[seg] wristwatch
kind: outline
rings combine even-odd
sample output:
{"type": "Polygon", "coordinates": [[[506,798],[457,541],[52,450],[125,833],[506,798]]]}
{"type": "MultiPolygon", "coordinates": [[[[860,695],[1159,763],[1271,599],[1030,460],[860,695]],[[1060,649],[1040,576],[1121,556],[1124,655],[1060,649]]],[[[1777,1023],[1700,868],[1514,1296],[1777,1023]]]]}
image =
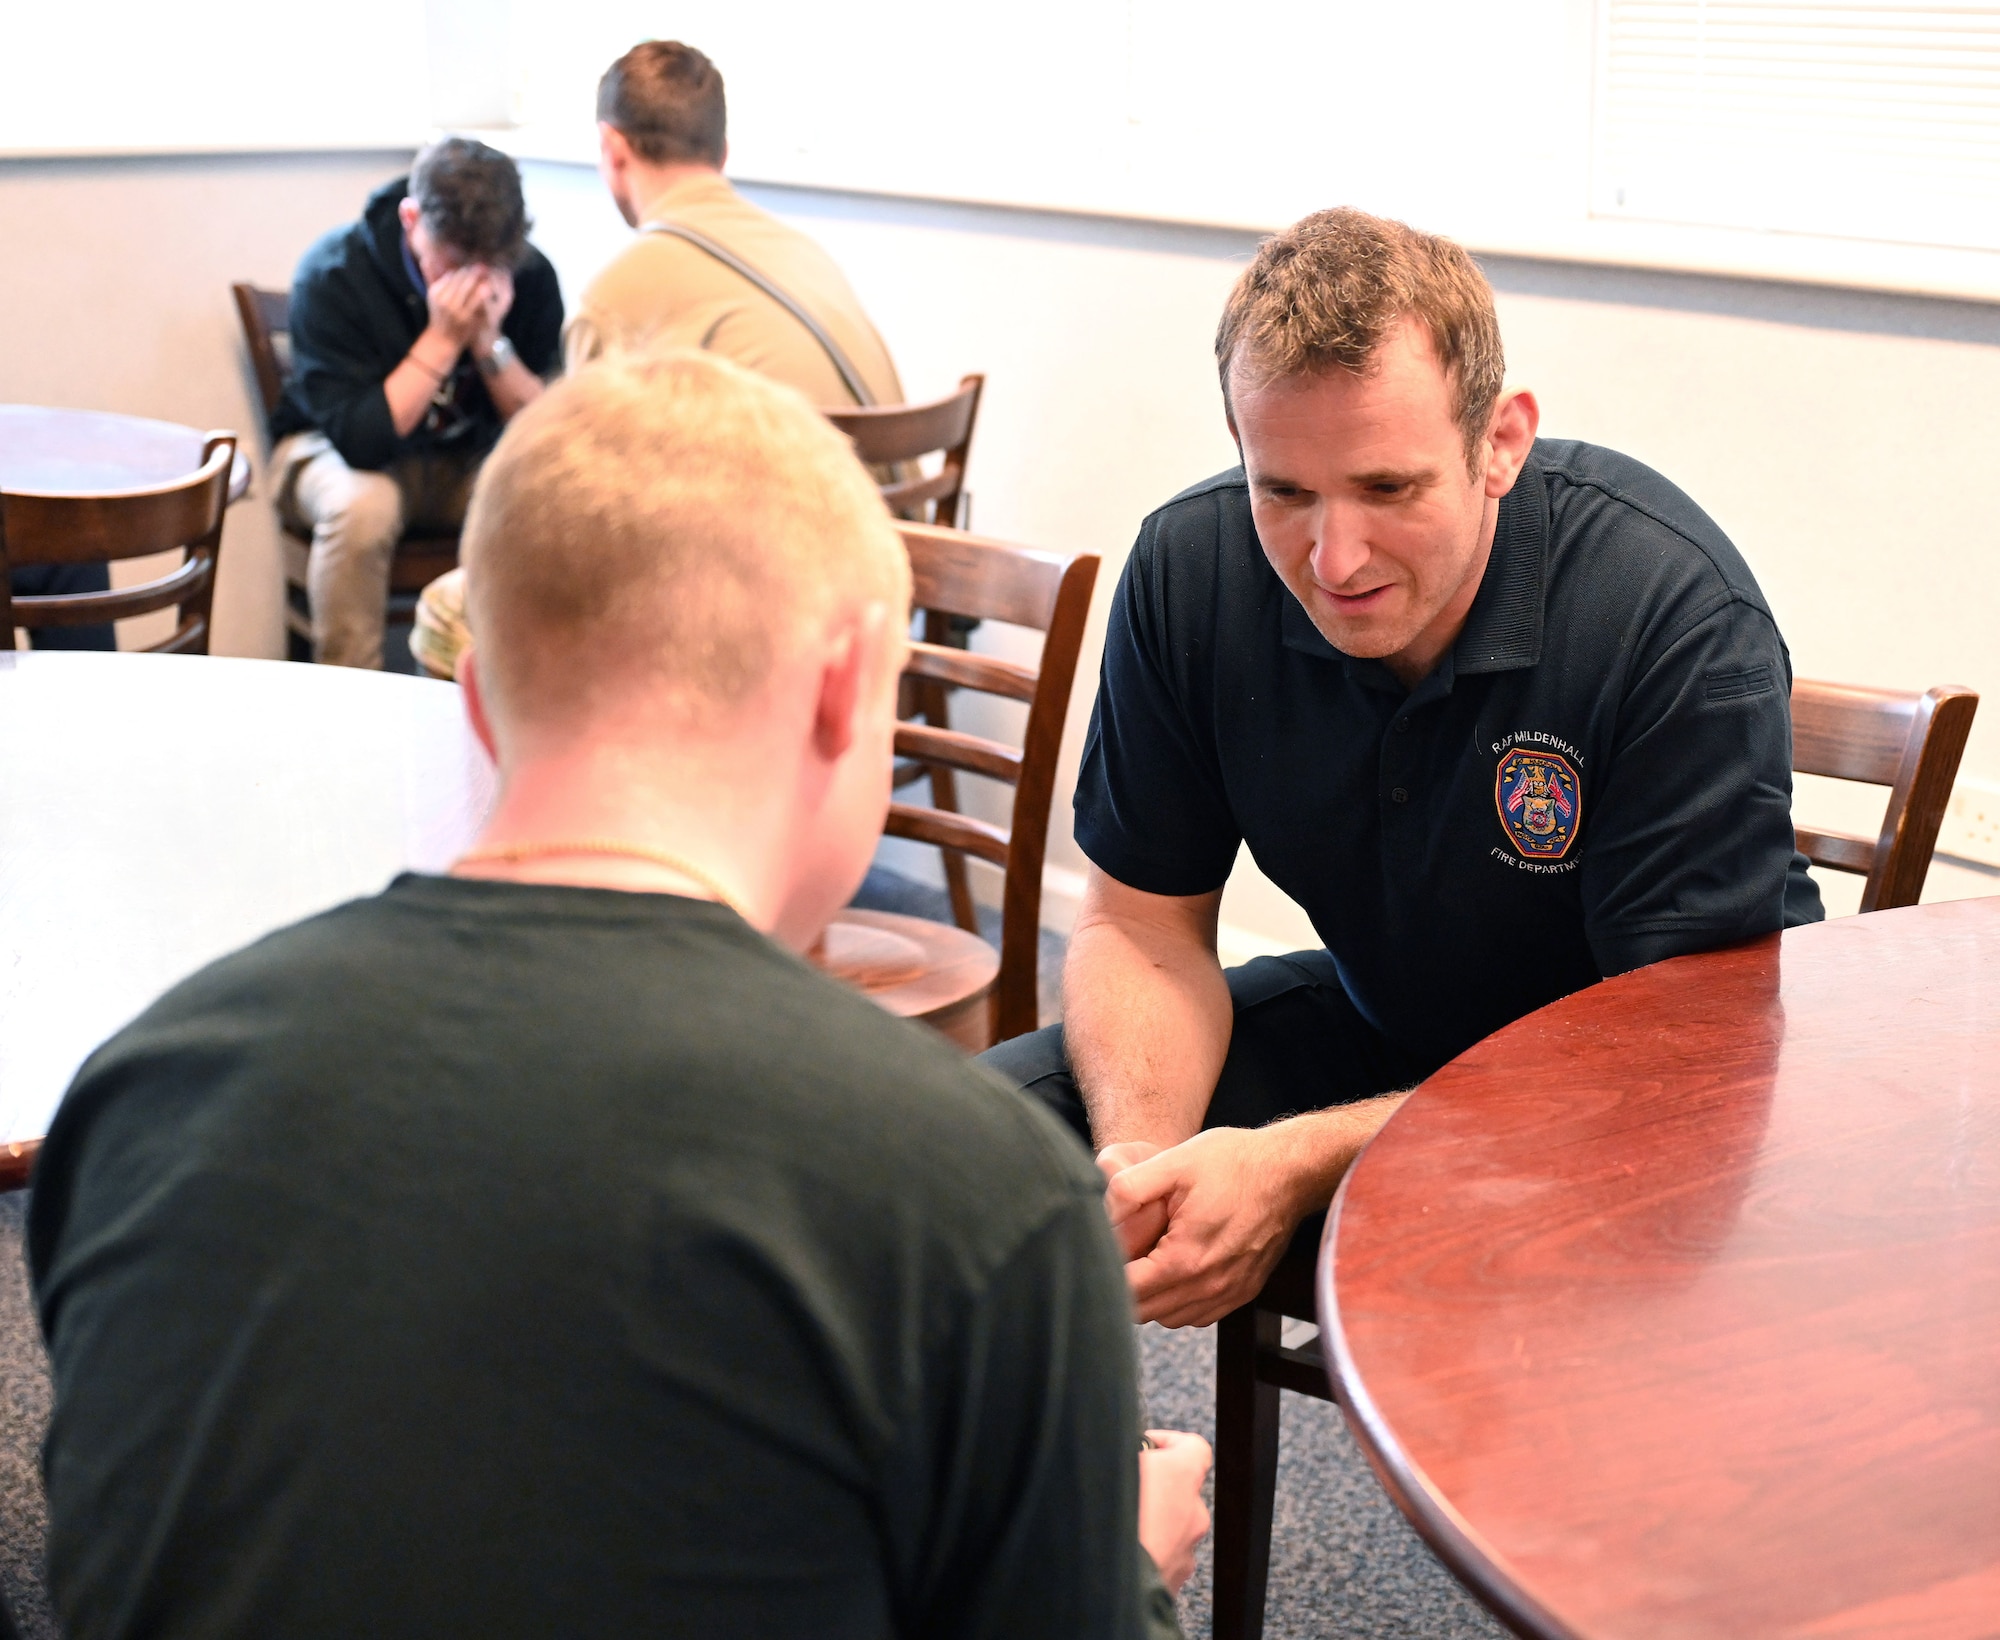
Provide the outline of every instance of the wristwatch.
{"type": "Polygon", "coordinates": [[[518,358],[517,352],[510,340],[504,335],[500,335],[488,353],[475,358],[476,366],[482,375],[489,378],[496,377],[518,358]]]}

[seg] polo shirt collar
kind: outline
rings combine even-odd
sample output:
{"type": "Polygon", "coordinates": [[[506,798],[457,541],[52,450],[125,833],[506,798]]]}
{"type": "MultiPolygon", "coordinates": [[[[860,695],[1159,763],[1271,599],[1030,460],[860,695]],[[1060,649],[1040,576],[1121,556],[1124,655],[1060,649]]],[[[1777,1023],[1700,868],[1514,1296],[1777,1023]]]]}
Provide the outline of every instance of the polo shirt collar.
{"type": "MultiPolygon", "coordinates": [[[[1480,587],[1460,635],[1440,664],[1447,690],[1451,677],[1527,668],[1539,662],[1542,641],[1549,520],[1546,489],[1532,454],[1511,490],[1501,499],[1494,539],[1480,587]]],[[[1329,643],[1288,589],[1284,589],[1280,636],[1286,648],[1344,664],[1350,677],[1402,692],[1402,686],[1380,661],[1348,657],[1329,643]]]]}
{"type": "Polygon", "coordinates": [[[692,205],[732,201],[737,197],[731,184],[720,172],[696,174],[684,177],[647,203],[639,218],[642,223],[660,220],[692,205]]]}
{"type": "Polygon", "coordinates": [[[1546,487],[1531,453],[1512,489],[1500,501],[1494,539],[1480,589],[1452,651],[1457,675],[1499,672],[1535,666],[1540,658],[1543,631],[1549,519],[1546,487]]]}

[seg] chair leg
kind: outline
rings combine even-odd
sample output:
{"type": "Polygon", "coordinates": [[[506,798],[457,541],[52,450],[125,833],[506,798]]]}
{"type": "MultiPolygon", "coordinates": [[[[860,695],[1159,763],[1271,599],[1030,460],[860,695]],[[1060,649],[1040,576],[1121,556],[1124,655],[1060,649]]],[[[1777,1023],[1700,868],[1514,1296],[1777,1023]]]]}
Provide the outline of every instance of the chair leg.
{"type": "Polygon", "coordinates": [[[1278,1313],[1249,1304],[1225,1317],[1217,1326],[1216,1409],[1213,1532],[1213,1640],[1262,1640],[1279,1444],[1279,1388],[1257,1378],[1256,1363],[1259,1346],[1279,1344],[1283,1320],[1278,1313]]]}

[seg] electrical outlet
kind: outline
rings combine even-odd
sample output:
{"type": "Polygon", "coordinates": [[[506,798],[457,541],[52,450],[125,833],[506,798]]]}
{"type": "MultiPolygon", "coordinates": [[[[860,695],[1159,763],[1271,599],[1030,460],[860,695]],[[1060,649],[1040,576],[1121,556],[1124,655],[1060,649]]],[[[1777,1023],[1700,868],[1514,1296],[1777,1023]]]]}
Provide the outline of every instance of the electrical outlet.
{"type": "Polygon", "coordinates": [[[1936,845],[1937,852],[2000,867],[2000,781],[1961,777],[1954,788],[1936,845]]]}

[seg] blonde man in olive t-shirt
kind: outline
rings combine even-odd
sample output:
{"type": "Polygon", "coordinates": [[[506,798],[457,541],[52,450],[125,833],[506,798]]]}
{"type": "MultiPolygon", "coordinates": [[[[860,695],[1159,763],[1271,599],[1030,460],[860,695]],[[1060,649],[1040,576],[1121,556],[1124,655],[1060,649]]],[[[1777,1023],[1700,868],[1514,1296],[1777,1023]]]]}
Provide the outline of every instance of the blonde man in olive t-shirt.
{"type": "MultiPolygon", "coordinates": [[[[740,196],[720,171],[726,157],[726,110],[721,75],[703,54],[679,43],[653,41],[635,47],[608,69],[599,86],[600,171],[623,218],[641,232],[590,284],[564,332],[564,363],[569,372],[609,351],[665,345],[705,349],[796,389],[817,406],[902,402],[902,387],[889,352],[838,266],[816,242],[740,196]],[[712,242],[792,297],[831,338],[867,393],[857,395],[820,339],[778,300],[697,244],[647,226],[674,223],[712,242]]],[[[462,568],[432,582],[420,600],[410,646],[421,664],[436,675],[451,677],[469,640],[462,568]]]]}

